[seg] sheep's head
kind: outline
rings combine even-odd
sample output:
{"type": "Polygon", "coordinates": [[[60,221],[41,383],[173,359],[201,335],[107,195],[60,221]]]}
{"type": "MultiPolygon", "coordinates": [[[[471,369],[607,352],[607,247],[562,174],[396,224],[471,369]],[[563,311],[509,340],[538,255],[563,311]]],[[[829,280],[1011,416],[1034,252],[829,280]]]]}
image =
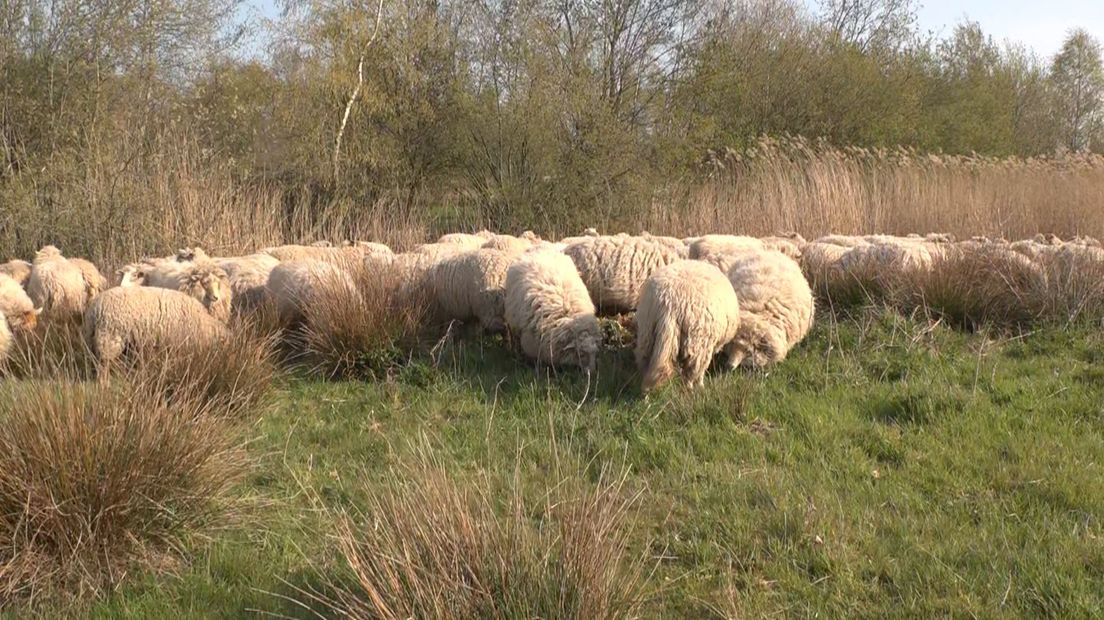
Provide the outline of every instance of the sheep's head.
{"type": "Polygon", "coordinates": [[[575,364],[588,372],[592,372],[596,369],[598,354],[602,340],[602,334],[600,325],[596,317],[592,314],[582,314],[572,318],[567,326],[566,337],[562,347],[561,362],[575,364]]]}
{"type": "Polygon", "coordinates": [[[35,259],[35,264],[44,261],[58,259],[62,257],[61,251],[55,246],[51,245],[47,245],[40,249],[36,254],[35,259]]]}
{"type": "Polygon", "coordinates": [[[188,294],[202,302],[212,316],[224,321],[228,319],[231,305],[231,290],[228,277],[223,269],[213,265],[207,265],[195,269],[189,276],[186,284],[188,294]]]}
{"type": "Polygon", "coordinates": [[[143,263],[133,263],[125,266],[116,271],[120,287],[124,287],[143,286],[146,278],[146,265],[143,263]]]}
{"type": "Polygon", "coordinates": [[[21,260],[13,260],[0,265],[0,274],[8,275],[21,285],[25,285],[31,273],[32,267],[31,263],[21,260]]]}
{"type": "Polygon", "coordinates": [[[206,252],[200,247],[194,247],[190,248],[182,248],[178,250],[174,258],[176,262],[196,262],[210,260],[210,258],[206,252]]]}
{"type": "Polygon", "coordinates": [[[18,315],[7,317],[10,326],[14,329],[19,329],[29,333],[37,327],[38,316],[42,313],[42,308],[37,308],[18,315]]]}

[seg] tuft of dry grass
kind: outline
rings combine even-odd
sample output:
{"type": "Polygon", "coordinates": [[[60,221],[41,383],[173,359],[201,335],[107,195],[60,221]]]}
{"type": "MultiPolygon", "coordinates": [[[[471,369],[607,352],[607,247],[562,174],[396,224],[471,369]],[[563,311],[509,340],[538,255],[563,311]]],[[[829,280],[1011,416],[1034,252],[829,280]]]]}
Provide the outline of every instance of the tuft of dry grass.
{"type": "Polygon", "coordinates": [[[126,370],[128,380],[148,392],[151,397],[169,404],[199,402],[218,414],[239,419],[255,413],[264,406],[272,395],[278,372],[275,356],[275,341],[273,337],[260,335],[245,325],[230,329],[226,338],[201,345],[197,343],[137,352],[133,361],[126,370]]]}
{"type": "Polygon", "coordinates": [[[356,585],[337,588],[338,594],[329,603],[338,614],[348,617],[395,619],[414,618],[555,618],[606,619],[635,617],[640,611],[644,575],[643,562],[630,556],[627,550],[629,531],[628,515],[638,496],[625,493],[624,479],[603,477],[592,488],[584,488],[575,477],[556,481],[538,504],[525,500],[517,474],[500,505],[488,480],[462,481],[439,466],[425,461],[396,475],[390,489],[374,496],[361,519],[342,514],[338,524],[338,542],[356,585]]]}
{"type": "Polygon", "coordinates": [[[156,570],[170,565],[184,547],[235,511],[234,487],[248,469],[245,455],[220,422],[212,405],[196,400],[179,400],[171,404],[150,399],[146,388],[132,383],[91,383],[63,376],[53,380],[37,379],[0,385],[0,417],[6,431],[0,435],[0,604],[47,599],[79,600],[115,587],[138,566],[156,570]]]}
{"type": "Polygon", "coordinates": [[[314,373],[326,378],[370,378],[401,363],[422,333],[428,307],[428,298],[422,290],[409,285],[404,271],[395,266],[365,262],[345,266],[353,284],[350,288],[347,282],[324,281],[317,300],[307,306],[301,339],[305,358],[314,373]]]}

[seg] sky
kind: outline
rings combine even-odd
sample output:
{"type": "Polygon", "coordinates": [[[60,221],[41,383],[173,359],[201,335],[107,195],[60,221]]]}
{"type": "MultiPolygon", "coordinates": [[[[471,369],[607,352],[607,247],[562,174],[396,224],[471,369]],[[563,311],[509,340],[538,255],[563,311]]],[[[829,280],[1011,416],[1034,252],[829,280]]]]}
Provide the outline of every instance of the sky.
{"type": "MultiPolygon", "coordinates": [[[[1043,59],[1049,59],[1059,50],[1068,31],[1077,27],[1084,28],[1098,40],[1104,42],[1104,0],[922,0],[918,15],[919,28],[923,31],[930,31],[941,37],[949,36],[955,24],[967,19],[979,22],[983,30],[1000,43],[1006,40],[1027,44],[1043,59]]],[[[277,13],[274,0],[246,0],[253,9],[268,17],[275,17],[277,13]]],[[[815,11],[817,0],[804,0],[815,11]]]]}
{"type": "Polygon", "coordinates": [[[955,24],[965,19],[979,22],[984,31],[998,41],[1008,40],[1025,44],[1034,49],[1043,59],[1048,59],[1058,52],[1068,31],[1079,27],[1085,29],[1098,40],[1104,41],[1104,0],[1055,0],[1043,1],[1021,0],[972,0],[966,1],[926,0],[918,12],[919,28],[944,36],[949,35],[955,24]]]}

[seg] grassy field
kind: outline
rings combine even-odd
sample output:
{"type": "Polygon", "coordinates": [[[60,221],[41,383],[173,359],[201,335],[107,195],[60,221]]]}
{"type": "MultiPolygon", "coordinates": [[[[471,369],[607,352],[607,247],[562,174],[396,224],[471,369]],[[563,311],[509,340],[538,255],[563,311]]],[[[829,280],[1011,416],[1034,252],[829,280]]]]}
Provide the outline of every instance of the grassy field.
{"type": "Polygon", "coordinates": [[[673,386],[642,398],[628,348],[606,352],[594,382],[572,371],[551,377],[508,353],[501,343],[466,333],[377,382],[320,382],[292,376],[282,381],[275,405],[246,431],[258,463],[247,482],[248,508],[237,522],[197,549],[167,577],[137,576],[109,597],[64,614],[108,618],[288,616],[303,618],[333,615],[310,598],[349,578],[334,537],[335,514],[364,511],[374,495],[413,471],[407,465],[427,457],[459,480],[488,485],[487,494],[505,503],[508,487],[537,500],[556,486],[625,475],[618,491],[634,501],[627,521],[630,556],[644,571],[642,617],[757,617],[769,614],[838,617],[1094,617],[1104,613],[1104,542],[1100,519],[1104,511],[1104,333],[1090,328],[1049,328],[1013,337],[964,332],[871,309],[844,319],[826,317],[786,362],[767,374],[738,373],[712,376],[697,394],[673,386]]]}

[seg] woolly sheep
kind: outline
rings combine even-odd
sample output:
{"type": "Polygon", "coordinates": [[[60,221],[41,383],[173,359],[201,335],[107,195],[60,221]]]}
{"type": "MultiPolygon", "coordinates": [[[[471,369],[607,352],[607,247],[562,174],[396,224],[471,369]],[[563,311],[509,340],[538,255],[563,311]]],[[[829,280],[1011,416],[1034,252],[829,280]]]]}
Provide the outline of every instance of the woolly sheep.
{"type": "Polygon", "coordinates": [[[437,240],[436,244],[444,244],[461,246],[465,249],[477,249],[497,235],[487,230],[483,230],[474,234],[464,233],[451,233],[443,235],[437,240]]]}
{"type": "Polygon", "coordinates": [[[158,346],[204,346],[226,336],[227,330],[222,322],[210,315],[201,303],[189,295],[170,289],[150,287],[111,288],[92,301],[84,316],[84,336],[96,358],[105,367],[131,349],[158,346]]]}
{"type": "Polygon", "coordinates": [[[106,279],[92,262],[81,258],[70,258],[69,261],[80,269],[85,285],[87,298],[91,299],[108,288],[108,283],[106,279]]]}
{"type": "Polygon", "coordinates": [[[342,247],[353,247],[358,248],[366,255],[375,255],[377,254],[392,255],[393,251],[390,247],[383,243],[363,241],[351,241],[347,240],[342,243],[342,247]]]}
{"type": "Polygon", "coordinates": [[[256,309],[263,301],[265,294],[265,288],[271,271],[280,264],[279,260],[270,255],[262,253],[243,256],[218,258],[214,263],[226,273],[231,294],[231,307],[234,312],[240,314],[256,309]]]}
{"type": "Polygon", "coordinates": [[[233,290],[227,273],[215,263],[209,260],[202,262],[173,262],[161,261],[154,265],[144,265],[139,276],[143,286],[176,290],[187,294],[203,304],[213,316],[223,321],[230,317],[233,306],[233,290]]]}
{"type": "Polygon", "coordinates": [[[846,274],[842,271],[840,264],[842,257],[851,251],[851,247],[843,246],[816,241],[806,244],[803,248],[800,263],[801,268],[807,279],[820,296],[831,297],[846,279],[846,274]]]}
{"type": "Polygon", "coordinates": [[[297,260],[283,263],[273,268],[266,284],[265,297],[272,302],[281,325],[287,327],[306,320],[308,307],[323,300],[327,294],[338,292],[354,298],[359,295],[356,285],[348,271],[329,262],[316,260],[297,260]]]}
{"type": "Polygon", "coordinates": [[[684,258],[686,254],[654,240],[642,237],[616,236],[603,236],[590,238],[573,244],[564,249],[564,254],[570,257],[596,306],[604,313],[615,314],[633,311],[636,307],[644,282],[658,268],[684,258]]]}
{"type": "Polygon", "coordinates": [[[14,344],[12,334],[7,321],[3,315],[0,315],[0,364],[3,364],[7,359],[14,344]]]}
{"type": "Polygon", "coordinates": [[[643,376],[643,391],[649,391],[668,380],[678,369],[690,386],[700,385],[715,354],[736,338],[740,320],[739,303],[733,288],[726,276],[714,266],[700,261],[684,260],[660,268],[645,282],[636,311],[637,336],[635,354],[637,365],[643,376]]]}
{"type": "Polygon", "coordinates": [[[322,246],[285,245],[262,249],[262,253],[270,255],[283,262],[302,260],[309,260],[324,261],[339,265],[344,265],[360,261],[367,255],[375,252],[372,246],[355,245],[342,247],[322,246]]]}
{"type": "Polygon", "coordinates": [[[4,317],[9,327],[14,328],[19,328],[29,331],[34,330],[40,310],[36,310],[29,296],[16,280],[9,276],[0,273],[0,317],[4,317]]]}
{"type": "Polygon", "coordinates": [[[32,264],[26,261],[16,259],[0,265],[0,274],[10,276],[22,286],[25,286],[30,276],[32,268],[32,264]]]}
{"type": "Polygon", "coordinates": [[[820,237],[814,240],[815,243],[833,245],[843,247],[855,247],[869,245],[869,241],[861,236],[845,235],[834,234],[820,237]]]}
{"type": "Polygon", "coordinates": [[[722,255],[736,253],[746,250],[760,250],[765,247],[762,241],[753,237],[734,235],[706,235],[699,237],[689,244],[688,257],[692,259],[709,261],[711,258],[722,255]]]}
{"type": "Polygon", "coordinates": [[[51,245],[41,249],[36,255],[27,284],[27,292],[35,307],[41,308],[45,317],[54,320],[79,320],[83,314],[89,300],[87,287],[83,273],[79,266],[66,259],[57,248],[51,245]]]}
{"type": "Polygon", "coordinates": [[[576,365],[590,372],[596,368],[598,350],[601,342],[601,333],[594,306],[583,282],[570,258],[563,254],[548,252],[537,252],[522,256],[508,268],[506,282],[505,319],[510,331],[518,340],[525,355],[539,362],[554,365],[576,365]]]}
{"type": "Polygon", "coordinates": [[[772,250],[746,252],[726,273],[740,304],[740,323],[736,338],[726,348],[729,365],[734,368],[742,363],[756,367],[763,367],[783,360],[793,346],[802,340],[812,326],[815,312],[812,292],[797,263],[780,252],[772,250]]]}
{"type": "Polygon", "coordinates": [[[483,328],[489,332],[502,332],[505,328],[504,307],[505,287],[507,271],[514,258],[513,254],[493,249],[481,249],[461,253],[444,259],[435,265],[431,278],[431,285],[435,302],[445,319],[462,321],[474,318],[478,319],[483,328]]]}
{"type": "Polygon", "coordinates": [[[489,239],[480,247],[484,249],[496,250],[511,254],[519,254],[531,248],[540,242],[539,238],[534,239],[532,238],[516,237],[509,235],[496,235],[489,239]]]}
{"type": "Polygon", "coordinates": [[[794,232],[778,235],[773,235],[764,237],[760,239],[764,247],[782,252],[794,260],[800,260],[802,249],[807,243],[805,239],[799,234],[794,232]]]}

